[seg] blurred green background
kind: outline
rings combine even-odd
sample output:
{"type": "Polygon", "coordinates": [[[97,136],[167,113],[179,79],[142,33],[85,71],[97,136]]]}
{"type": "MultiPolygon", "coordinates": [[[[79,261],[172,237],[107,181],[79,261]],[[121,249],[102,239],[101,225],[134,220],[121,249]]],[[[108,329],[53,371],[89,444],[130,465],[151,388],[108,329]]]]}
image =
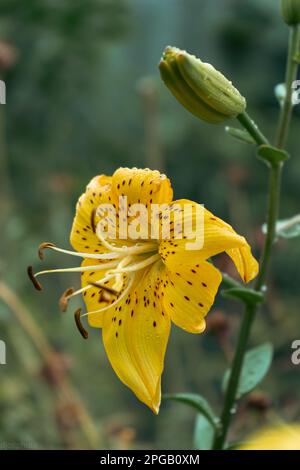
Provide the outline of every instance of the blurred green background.
{"type": "MultiPolygon", "coordinates": [[[[245,234],[258,255],[262,244],[261,225],[264,221],[267,171],[255,157],[253,149],[226,136],[223,126],[206,125],[187,113],[173,98],[160,80],[157,67],[163,48],[169,44],[188,50],[222,70],[247,98],[249,111],[270,137],[274,135],[278,106],[273,91],[275,85],[283,80],[288,30],[280,18],[278,0],[49,0],[0,0],[0,73],[7,86],[7,104],[0,106],[0,169],[1,252],[0,263],[0,338],[7,344],[7,365],[0,365],[0,448],[65,449],[69,448],[152,449],[191,449],[195,413],[183,405],[163,402],[157,418],[119,382],[106,358],[99,330],[91,330],[88,342],[82,339],[74,325],[72,311],[83,303],[79,300],[71,305],[71,313],[60,314],[56,301],[67,286],[79,286],[78,276],[61,274],[44,279],[42,293],[35,292],[26,275],[26,265],[40,266],[36,248],[42,240],[67,247],[76,201],[90,179],[98,173],[111,174],[119,166],[151,167],[164,170],[172,180],[176,198],[185,197],[204,203],[209,209],[232,224],[239,233],[245,234]]],[[[271,340],[276,346],[274,364],[260,390],[243,400],[231,431],[231,439],[241,438],[251,430],[273,419],[296,420],[300,418],[299,389],[300,367],[293,366],[290,359],[292,341],[299,338],[299,269],[300,246],[296,239],[278,243],[271,270],[271,284],[267,304],[260,313],[253,331],[252,344],[271,340]]],[[[222,299],[220,295],[209,316],[207,332],[200,336],[187,334],[174,327],[167,352],[163,384],[163,392],[201,392],[219,411],[221,404],[220,382],[232,351],[241,312],[238,304],[222,299]]],[[[293,156],[284,170],[281,217],[290,217],[299,211],[299,111],[296,107],[289,146],[293,156]]],[[[71,265],[68,257],[47,253],[45,265],[52,267],[71,265]]],[[[231,265],[222,257],[218,265],[236,275],[231,265]]]]}

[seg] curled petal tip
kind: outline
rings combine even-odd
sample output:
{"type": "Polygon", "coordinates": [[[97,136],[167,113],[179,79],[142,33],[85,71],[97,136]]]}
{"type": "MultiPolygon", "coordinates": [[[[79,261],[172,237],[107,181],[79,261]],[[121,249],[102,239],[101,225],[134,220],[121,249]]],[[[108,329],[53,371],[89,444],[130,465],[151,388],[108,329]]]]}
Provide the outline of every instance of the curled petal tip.
{"type": "Polygon", "coordinates": [[[28,266],[27,271],[28,276],[36,290],[40,291],[42,290],[42,286],[41,285],[37,280],[33,272],[33,270],[32,266],[28,266]]]}
{"type": "Polygon", "coordinates": [[[153,405],[152,404],[151,409],[155,415],[158,415],[159,413],[159,406],[155,405],[153,405]]]}

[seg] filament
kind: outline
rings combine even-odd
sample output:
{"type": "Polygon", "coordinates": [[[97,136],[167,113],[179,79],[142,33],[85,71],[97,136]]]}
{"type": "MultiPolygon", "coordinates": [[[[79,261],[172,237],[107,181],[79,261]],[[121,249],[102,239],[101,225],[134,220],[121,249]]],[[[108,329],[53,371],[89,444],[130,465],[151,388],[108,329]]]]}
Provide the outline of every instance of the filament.
{"type": "Polygon", "coordinates": [[[131,288],[133,284],[135,278],[134,274],[130,279],[127,286],[124,291],[120,296],[118,299],[117,299],[111,304],[110,305],[94,311],[88,312],[82,315],[82,317],[93,314],[100,313],[107,310],[116,305],[127,295],[131,288]]]}
{"type": "Polygon", "coordinates": [[[98,254],[94,253],[76,252],[60,248],[51,243],[42,243],[39,247],[38,251],[40,259],[42,260],[44,259],[43,250],[46,249],[51,249],[55,251],[63,253],[74,256],[85,258],[97,259],[102,260],[100,259],[106,260],[120,258],[120,254],[114,252],[98,254]]]}

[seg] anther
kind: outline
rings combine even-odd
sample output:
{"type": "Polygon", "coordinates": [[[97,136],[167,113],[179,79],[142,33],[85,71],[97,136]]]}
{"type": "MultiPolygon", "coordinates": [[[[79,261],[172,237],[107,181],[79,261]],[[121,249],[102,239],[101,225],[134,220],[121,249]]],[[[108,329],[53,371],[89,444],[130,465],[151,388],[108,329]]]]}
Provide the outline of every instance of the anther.
{"type": "Polygon", "coordinates": [[[44,260],[44,255],[43,251],[48,248],[56,246],[52,243],[48,242],[44,242],[40,244],[38,250],[38,255],[40,259],[40,260],[44,260]]]}
{"type": "Polygon", "coordinates": [[[89,282],[89,285],[99,288],[100,288],[106,291],[111,294],[116,295],[118,295],[118,292],[114,289],[99,283],[95,282],[89,282]]]}
{"type": "Polygon", "coordinates": [[[111,295],[104,291],[101,291],[99,297],[99,302],[105,302],[107,303],[112,301],[111,295]]]}
{"type": "Polygon", "coordinates": [[[81,308],[80,308],[75,311],[74,316],[75,322],[78,329],[83,338],[86,339],[88,338],[88,333],[83,326],[81,320],[81,308]]]}
{"type": "Polygon", "coordinates": [[[62,295],[59,300],[59,307],[62,312],[64,312],[67,310],[69,298],[68,297],[72,294],[74,293],[74,288],[71,287],[67,289],[66,290],[62,295]]]}
{"type": "Polygon", "coordinates": [[[91,213],[91,228],[92,226],[93,233],[96,233],[96,216],[97,208],[94,207],[91,213]]]}
{"type": "Polygon", "coordinates": [[[30,266],[27,268],[27,272],[30,279],[35,288],[40,291],[42,290],[42,286],[41,285],[37,280],[34,275],[32,266],[30,266]]]}

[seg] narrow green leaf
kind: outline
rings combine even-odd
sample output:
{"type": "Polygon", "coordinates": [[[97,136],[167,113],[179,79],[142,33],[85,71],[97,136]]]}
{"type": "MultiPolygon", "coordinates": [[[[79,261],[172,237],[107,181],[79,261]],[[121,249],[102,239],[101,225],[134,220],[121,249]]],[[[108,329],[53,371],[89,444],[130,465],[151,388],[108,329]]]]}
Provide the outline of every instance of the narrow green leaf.
{"type": "Polygon", "coordinates": [[[258,292],[252,289],[241,287],[233,287],[235,288],[225,289],[227,290],[222,290],[222,294],[224,297],[235,298],[243,301],[247,303],[256,304],[263,302],[264,298],[264,295],[260,292],[258,292]]]}
{"type": "Polygon", "coordinates": [[[250,134],[245,130],[237,128],[226,126],[225,128],[225,132],[232,137],[236,139],[241,142],[249,144],[256,145],[256,143],[250,134]]]}
{"type": "Polygon", "coordinates": [[[218,418],[213,411],[211,407],[205,398],[200,395],[196,394],[188,393],[179,393],[177,394],[169,394],[163,395],[163,399],[177,401],[185,404],[195,409],[199,413],[206,417],[206,418],[211,424],[214,428],[217,424],[219,419],[218,418]]]}
{"type": "Polygon", "coordinates": [[[199,414],[196,418],[194,433],[194,448],[197,450],[211,450],[213,445],[215,431],[212,425],[203,415],[199,414]]]}
{"type": "Polygon", "coordinates": [[[222,283],[225,287],[229,289],[232,288],[241,287],[242,285],[242,284],[238,282],[238,281],[234,279],[226,273],[222,272],[222,283]]]}
{"type": "Polygon", "coordinates": [[[277,148],[267,145],[262,145],[258,147],[257,156],[269,165],[273,166],[285,161],[289,158],[289,154],[286,151],[277,149],[277,148]]]}
{"type": "MultiPolygon", "coordinates": [[[[267,373],[271,364],[273,356],[273,346],[269,343],[265,343],[265,344],[250,350],[246,353],[242,370],[239,384],[237,392],[237,399],[253,390],[263,379],[267,373]]],[[[227,370],[224,376],[222,388],[224,392],[228,385],[230,370],[227,370]]]]}

